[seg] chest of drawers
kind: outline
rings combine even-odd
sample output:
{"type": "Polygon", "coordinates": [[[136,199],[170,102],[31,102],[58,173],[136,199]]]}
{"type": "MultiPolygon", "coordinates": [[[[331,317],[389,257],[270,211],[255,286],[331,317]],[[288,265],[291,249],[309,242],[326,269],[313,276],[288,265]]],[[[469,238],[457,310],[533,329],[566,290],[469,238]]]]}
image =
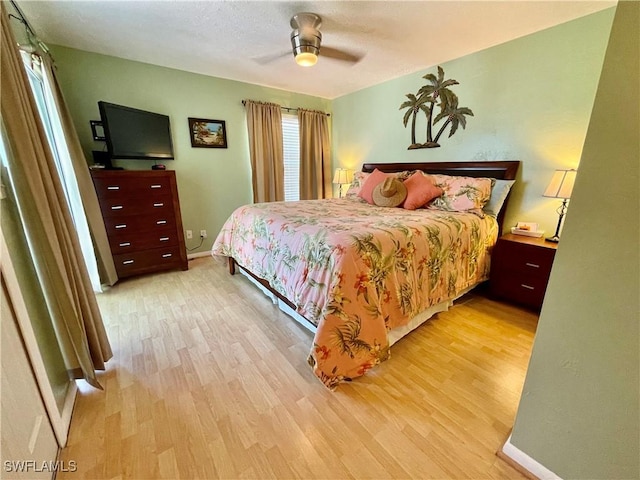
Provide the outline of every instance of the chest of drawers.
{"type": "Polygon", "coordinates": [[[99,202],[118,276],[123,278],[135,275],[177,268],[188,269],[182,226],[175,171],[167,171],[91,170],[91,174],[99,202]]]}
{"type": "Polygon", "coordinates": [[[541,309],[557,246],[556,243],[547,242],[542,238],[537,238],[508,234],[499,238],[493,250],[490,280],[490,289],[493,296],[511,301],[537,310],[541,309]]]}

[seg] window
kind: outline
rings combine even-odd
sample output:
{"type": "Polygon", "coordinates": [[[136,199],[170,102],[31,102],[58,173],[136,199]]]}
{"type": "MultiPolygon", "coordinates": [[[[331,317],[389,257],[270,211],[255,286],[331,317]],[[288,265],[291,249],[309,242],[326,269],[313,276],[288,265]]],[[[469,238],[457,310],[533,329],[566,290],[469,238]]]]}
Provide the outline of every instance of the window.
{"type": "Polygon", "coordinates": [[[75,176],[71,159],[51,86],[54,82],[48,77],[46,69],[41,67],[37,57],[23,54],[23,58],[30,85],[36,102],[39,113],[53,156],[80,243],[81,249],[93,288],[97,293],[102,291],[94,249],[77,182],[75,176]]]}
{"type": "Polygon", "coordinates": [[[300,157],[299,126],[298,116],[294,114],[286,114],[282,113],[282,120],[284,159],[284,177],[285,201],[295,201],[299,200],[300,157]]]}

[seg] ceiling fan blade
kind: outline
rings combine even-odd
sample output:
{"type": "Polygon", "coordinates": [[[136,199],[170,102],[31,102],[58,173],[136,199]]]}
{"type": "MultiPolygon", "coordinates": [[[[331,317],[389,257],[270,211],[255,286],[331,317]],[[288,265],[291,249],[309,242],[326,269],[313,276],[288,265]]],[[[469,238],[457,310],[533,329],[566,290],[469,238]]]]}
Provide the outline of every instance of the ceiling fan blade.
{"type": "Polygon", "coordinates": [[[324,45],[320,47],[320,52],[319,56],[352,63],[357,63],[362,59],[364,55],[357,53],[325,46],[324,45]]]}
{"type": "Polygon", "coordinates": [[[283,57],[292,55],[291,51],[282,52],[258,57],[251,58],[257,63],[263,65],[276,61],[283,57]]]}

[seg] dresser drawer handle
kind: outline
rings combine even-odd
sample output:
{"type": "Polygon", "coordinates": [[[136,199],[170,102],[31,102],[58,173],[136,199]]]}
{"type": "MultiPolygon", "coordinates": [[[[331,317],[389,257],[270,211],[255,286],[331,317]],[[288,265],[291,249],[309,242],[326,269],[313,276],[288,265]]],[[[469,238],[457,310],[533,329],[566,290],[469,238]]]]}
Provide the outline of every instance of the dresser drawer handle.
{"type": "Polygon", "coordinates": [[[164,205],[164,203],[154,203],[153,206],[156,207],[163,207],[164,205]]]}
{"type": "Polygon", "coordinates": [[[521,288],[522,287],[529,290],[535,290],[535,287],[524,284],[521,284],[521,288]]]}
{"type": "Polygon", "coordinates": [[[163,241],[168,241],[169,239],[169,237],[161,237],[160,236],[159,241],[165,242],[163,241]]]}
{"type": "Polygon", "coordinates": [[[526,262],[528,263],[525,263],[526,266],[536,268],[540,268],[540,265],[532,263],[526,262]]]}
{"type": "Polygon", "coordinates": [[[162,188],[162,185],[156,184],[152,185],[149,187],[153,189],[158,189],[162,188]]]}
{"type": "Polygon", "coordinates": [[[118,190],[121,188],[118,186],[107,186],[107,190],[118,190]]]}
{"type": "Polygon", "coordinates": [[[113,210],[119,210],[123,209],[123,206],[121,205],[115,205],[110,208],[113,210]]]}
{"type": "Polygon", "coordinates": [[[162,257],[163,258],[168,258],[172,256],[172,254],[170,253],[165,253],[167,254],[163,254],[162,257]]]}
{"type": "Polygon", "coordinates": [[[158,225],[168,224],[167,223],[167,221],[165,220],[160,220],[155,223],[158,225]]]}
{"type": "Polygon", "coordinates": [[[126,247],[131,246],[131,243],[129,242],[123,242],[118,245],[121,247],[126,247]]]}
{"type": "Polygon", "coordinates": [[[125,224],[118,224],[120,225],[115,225],[115,228],[118,229],[122,229],[127,227],[127,225],[125,224]]]}
{"type": "Polygon", "coordinates": [[[134,263],[134,260],[127,260],[122,262],[123,265],[129,265],[134,263]]]}

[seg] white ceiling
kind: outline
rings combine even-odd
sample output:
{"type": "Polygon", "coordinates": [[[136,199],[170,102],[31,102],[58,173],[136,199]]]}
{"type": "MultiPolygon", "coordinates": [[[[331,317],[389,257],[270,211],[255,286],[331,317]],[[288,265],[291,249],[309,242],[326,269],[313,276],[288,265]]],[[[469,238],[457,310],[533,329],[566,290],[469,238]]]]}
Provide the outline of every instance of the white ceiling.
{"type": "Polygon", "coordinates": [[[304,2],[280,1],[40,1],[18,0],[18,4],[43,42],[219,77],[247,82],[332,99],[406,74],[427,69],[442,63],[615,5],[616,0],[470,1],[326,1],[304,2]],[[322,17],[323,45],[364,55],[358,63],[352,64],[321,57],[313,68],[297,67],[291,55],[289,18],[300,11],[314,12],[322,17]],[[265,57],[276,57],[265,63],[265,57]]]}

